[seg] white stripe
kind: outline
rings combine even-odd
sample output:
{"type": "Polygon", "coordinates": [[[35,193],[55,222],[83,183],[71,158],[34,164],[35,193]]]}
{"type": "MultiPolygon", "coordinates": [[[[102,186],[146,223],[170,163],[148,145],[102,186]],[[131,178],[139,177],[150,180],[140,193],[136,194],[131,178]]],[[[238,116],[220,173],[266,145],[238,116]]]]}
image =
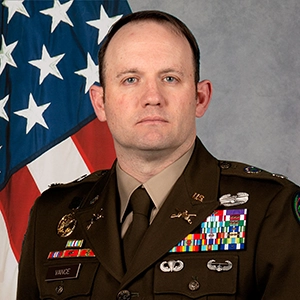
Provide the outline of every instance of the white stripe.
{"type": "MultiPolygon", "coordinates": [[[[85,174],[89,174],[90,172],[71,138],[68,138],[49,150],[28,165],[27,166],[40,192],[42,192],[47,189],[49,184],[54,183],[64,183],[69,182],[85,174]]],[[[0,299],[11,300],[16,298],[18,268],[18,264],[10,246],[9,240],[5,223],[1,211],[0,212],[0,293],[0,299]]]]}
{"type": "Polygon", "coordinates": [[[0,254],[1,252],[0,259],[0,268],[1,266],[0,275],[0,299],[11,300],[16,298],[17,281],[18,269],[18,264],[14,255],[11,249],[8,236],[6,227],[3,216],[0,210],[0,254]]]}
{"type": "Polygon", "coordinates": [[[32,176],[35,181],[40,192],[42,192],[48,188],[51,183],[64,183],[72,181],[81,176],[85,174],[89,174],[90,172],[84,161],[81,156],[72,139],[70,137],[65,140],[40,156],[35,160],[29,164],[27,166],[32,176]]]}

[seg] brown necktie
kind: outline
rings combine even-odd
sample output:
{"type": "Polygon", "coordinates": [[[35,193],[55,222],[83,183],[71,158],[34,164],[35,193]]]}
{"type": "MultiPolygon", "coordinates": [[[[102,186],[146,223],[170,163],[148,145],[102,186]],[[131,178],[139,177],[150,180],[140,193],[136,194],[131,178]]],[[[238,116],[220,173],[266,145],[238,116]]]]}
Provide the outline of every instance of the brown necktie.
{"type": "Polygon", "coordinates": [[[151,206],[152,201],[147,192],[143,187],[138,187],[133,193],[130,199],[130,203],[133,213],[133,218],[132,222],[124,236],[123,240],[124,254],[126,266],[130,266],[129,265],[139,245],[141,240],[149,226],[149,218],[151,213],[152,205],[151,206]]]}

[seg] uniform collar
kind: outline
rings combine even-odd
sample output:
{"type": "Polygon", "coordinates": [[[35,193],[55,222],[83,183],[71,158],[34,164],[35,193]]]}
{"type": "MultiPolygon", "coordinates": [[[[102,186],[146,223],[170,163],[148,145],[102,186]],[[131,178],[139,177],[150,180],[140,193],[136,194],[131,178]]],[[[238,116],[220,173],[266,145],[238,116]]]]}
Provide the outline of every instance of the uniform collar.
{"type": "Polygon", "coordinates": [[[133,192],[138,186],[143,185],[146,189],[154,204],[156,209],[159,210],[163,204],[175,183],[180,176],[184,170],[193,152],[194,146],[192,146],[186,153],[173,163],[165,169],[148,180],[147,182],[143,183],[140,182],[124,171],[120,167],[118,162],[116,166],[117,181],[120,198],[120,222],[122,222],[125,213],[129,202],[130,197],[133,192]]]}

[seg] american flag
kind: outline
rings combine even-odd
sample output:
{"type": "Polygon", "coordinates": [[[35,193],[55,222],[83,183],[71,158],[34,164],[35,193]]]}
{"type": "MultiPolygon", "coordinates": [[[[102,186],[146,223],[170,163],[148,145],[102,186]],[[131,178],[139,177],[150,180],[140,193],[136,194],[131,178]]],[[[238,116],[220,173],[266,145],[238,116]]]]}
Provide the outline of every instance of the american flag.
{"type": "Polygon", "coordinates": [[[2,0],[0,7],[1,12],[0,63],[0,299],[15,299],[18,267],[23,237],[27,226],[29,211],[36,197],[52,183],[72,181],[81,176],[110,166],[115,157],[112,140],[106,124],[98,121],[95,117],[89,98],[88,91],[91,85],[98,82],[97,55],[100,45],[112,24],[131,11],[126,0],[107,1],[87,0],[2,0]]]}

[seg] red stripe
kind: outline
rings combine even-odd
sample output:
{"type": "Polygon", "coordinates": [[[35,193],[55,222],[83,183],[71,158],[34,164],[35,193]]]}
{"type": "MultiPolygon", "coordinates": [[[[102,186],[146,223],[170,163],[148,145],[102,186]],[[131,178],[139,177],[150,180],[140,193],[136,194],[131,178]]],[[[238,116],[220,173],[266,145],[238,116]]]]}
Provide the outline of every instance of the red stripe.
{"type": "Polygon", "coordinates": [[[106,169],[110,168],[116,156],[113,144],[113,140],[109,130],[106,121],[105,123],[101,122],[97,119],[96,119],[91,122],[82,128],[82,129],[72,136],[74,142],[85,162],[91,172],[102,169],[106,169]]]}
{"type": "Polygon", "coordinates": [[[31,175],[26,166],[12,176],[4,189],[0,193],[0,207],[5,221],[12,250],[18,262],[19,261],[23,239],[28,223],[28,218],[30,210],[35,200],[39,195],[40,193],[31,175]]]}
{"type": "MultiPolygon", "coordinates": [[[[1,210],[6,224],[12,250],[18,262],[19,261],[23,239],[28,223],[28,217],[32,206],[35,200],[40,194],[40,192],[26,166],[12,176],[4,189],[0,193],[0,210],[1,210]]],[[[102,123],[96,119],[72,136],[74,142],[86,164],[91,172],[100,169],[105,169],[110,168],[115,158],[115,153],[112,138],[106,123],[102,123]]]]}

